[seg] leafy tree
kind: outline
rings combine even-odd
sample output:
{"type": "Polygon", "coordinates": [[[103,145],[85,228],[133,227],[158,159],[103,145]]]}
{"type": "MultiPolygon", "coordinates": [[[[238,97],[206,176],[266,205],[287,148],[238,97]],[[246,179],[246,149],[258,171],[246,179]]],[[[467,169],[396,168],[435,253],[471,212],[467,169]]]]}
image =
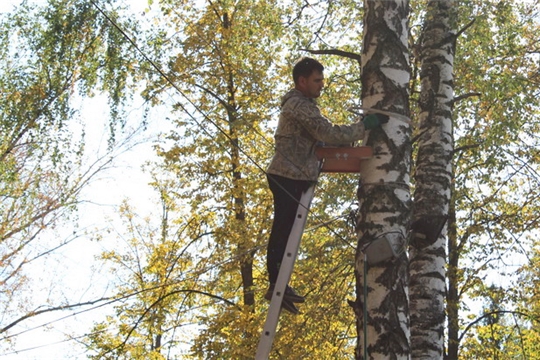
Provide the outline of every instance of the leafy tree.
{"type": "Polygon", "coordinates": [[[517,271],[519,275],[512,287],[510,292],[517,301],[516,313],[522,315],[518,318],[520,321],[520,326],[517,330],[516,341],[520,341],[523,353],[530,358],[540,358],[540,333],[539,329],[540,317],[540,296],[538,290],[540,286],[540,276],[537,265],[540,257],[540,250],[537,239],[535,240],[528,256],[528,262],[517,271]]]}
{"type": "Polygon", "coordinates": [[[34,305],[25,295],[31,280],[25,270],[28,265],[76,239],[78,235],[55,242],[47,242],[45,234],[73,215],[80,200],[81,191],[100,172],[109,166],[117,149],[114,138],[122,121],[122,104],[129,92],[127,84],[132,60],[119,40],[118,33],[100,15],[91,2],[74,0],[56,0],[43,7],[32,6],[25,2],[14,11],[0,19],[0,195],[0,286],[2,313],[0,332],[7,339],[13,327],[28,319],[47,312],[66,309],[83,304],[55,299],[34,305]],[[77,110],[74,99],[78,95],[89,96],[102,91],[110,95],[111,118],[110,123],[111,145],[107,154],[90,163],[86,162],[84,130],[81,134],[73,132],[77,127],[77,110]]]}
{"type": "Polygon", "coordinates": [[[454,128],[455,139],[453,200],[450,210],[450,226],[448,252],[448,358],[457,358],[461,336],[459,331],[467,322],[459,313],[467,310],[466,297],[489,297],[489,288],[485,285],[493,271],[503,274],[505,261],[527,249],[524,235],[538,227],[538,190],[536,186],[538,162],[534,149],[538,147],[536,133],[539,124],[534,114],[538,114],[538,77],[535,60],[528,53],[536,47],[534,37],[539,25],[534,21],[534,10],[538,5],[513,2],[472,2],[458,8],[458,29],[467,29],[459,39],[456,49],[455,86],[456,94],[454,128]],[[517,35],[522,41],[515,41],[517,35]]]}
{"type": "MultiPolygon", "coordinates": [[[[176,128],[157,149],[163,160],[159,170],[176,179],[182,185],[168,194],[177,203],[186,206],[188,226],[201,223],[208,227],[208,238],[199,239],[205,258],[198,261],[213,269],[191,288],[225,299],[229,302],[207,303],[197,311],[202,330],[193,347],[194,356],[205,358],[249,358],[253,356],[260,325],[266,313],[266,306],[261,306],[262,296],[266,290],[266,276],[260,254],[264,252],[271,209],[270,197],[264,176],[264,165],[272,153],[268,127],[279,101],[276,91],[290,85],[290,65],[283,66],[278,45],[284,44],[282,19],[290,16],[286,7],[279,14],[273,2],[243,2],[231,3],[223,1],[193,7],[188,3],[181,11],[167,2],[160,3],[167,25],[181,32],[182,36],[170,42],[163,41],[159,52],[173,54],[172,58],[163,60],[168,64],[165,77],[156,77],[145,93],[149,96],[161,95],[165,103],[172,92],[178,101],[174,104],[176,128]],[[246,36],[258,40],[246,43],[246,36]],[[259,23],[258,29],[251,26],[254,21],[259,23]],[[282,65],[288,75],[283,76],[282,65]]],[[[346,301],[352,287],[353,263],[342,259],[353,259],[354,247],[348,231],[332,224],[317,226],[343,214],[340,199],[349,198],[354,189],[354,180],[344,177],[322,179],[320,197],[316,202],[310,226],[316,228],[306,234],[295,282],[313,299],[305,309],[307,315],[289,320],[276,341],[275,353],[294,358],[313,356],[324,358],[332,354],[350,354],[353,346],[351,313],[346,301]],[[300,338],[290,336],[301,330],[304,335],[300,338]]],[[[126,334],[118,331],[129,319],[120,319],[118,329],[111,329],[107,337],[124,340],[126,334]]],[[[92,339],[93,347],[107,350],[106,339],[92,339]]],[[[329,78],[335,89],[343,88],[343,79],[329,78]]],[[[120,311],[140,313],[141,309],[131,304],[120,311]]]]}
{"type": "Polygon", "coordinates": [[[197,321],[197,317],[205,313],[204,303],[218,301],[229,302],[214,295],[199,290],[198,282],[204,282],[205,274],[210,271],[204,257],[207,250],[203,240],[210,235],[206,225],[195,217],[190,218],[184,214],[184,209],[176,203],[174,196],[169,196],[183,187],[185,183],[170,179],[157,180],[158,175],[154,175],[156,181],[153,185],[160,195],[161,213],[161,221],[155,226],[150,218],[138,218],[126,201],[120,209],[126,232],[118,234],[118,247],[104,252],[100,258],[106,262],[117,279],[115,315],[109,315],[105,321],[96,323],[87,338],[89,359],[165,359],[181,355],[189,348],[192,329],[197,321]]]}
{"type": "MultiPolygon", "coordinates": [[[[159,42],[158,50],[167,55],[162,75],[155,77],[145,93],[149,98],[158,95],[167,103],[172,91],[177,100],[173,106],[175,130],[167,135],[167,142],[156,148],[163,161],[160,167],[163,172],[175,177],[182,186],[168,196],[177,203],[187,207],[187,227],[203,224],[208,228],[208,238],[198,239],[198,245],[205,257],[200,263],[212,269],[193,288],[200,292],[209,293],[227,300],[227,305],[208,303],[199,312],[199,321],[210,329],[210,333],[202,331],[196,348],[205,358],[230,354],[232,358],[245,357],[253,351],[252,337],[257,323],[253,323],[251,332],[247,325],[253,316],[256,292],[256,274],[253,267],[255,256],[266,240],[265,219],[269,217],[270,209],[264,176],[258,164],[268,157],[269,139],[265,133],[262,121],[270,117],[265,112],[274,87],[273,79],[277,71],[268,50],[280,33],[279,12],[274,11],[273,2],[212,2],[196,4],[163,1],[159,3],[163,23],[183,35],[159,42]],[[237,333],[236,329],[242,329],[238,339],[227,338],[224,344],[222,335],[237,333]],[[229,308],[231,303],[243,303],[241,312],[235,307],[229,308]],[[218,326],[219,330],[213,333],[212,326],[218,326]],[[259,27],[251,26],[256,21],[259,27]]],[[[155,305],[171,310],[169,305],[164,303],[155,305]]],[[[129,307],[135,314],[138,309],[129,307]]]]}
{"type": "Polygon", "coordinates": [[[527,310],[525,312],[504,310],[512,295],[512,292],[508,292],[503,288],[491,286],[489,303],[485,307],[482,315],[468,325],[464,332],[474,329],[474,333],[465,339],[460,355],[464,359],[484,358],[489,359],[502,359],[506,358],[519,359],[534,359],[539,358],[536,325],[538,319],[527,310]]]}

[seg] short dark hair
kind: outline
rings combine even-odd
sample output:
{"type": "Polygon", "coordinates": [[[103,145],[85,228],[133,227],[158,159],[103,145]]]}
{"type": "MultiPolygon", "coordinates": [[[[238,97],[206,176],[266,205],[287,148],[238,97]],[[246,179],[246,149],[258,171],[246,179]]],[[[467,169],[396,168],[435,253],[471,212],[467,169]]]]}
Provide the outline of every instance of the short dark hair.
{"type": "Polygon", "coordinates": [[[300,76],[308,78],[314,71],[318,71],[322,73],[325,67],[318,61],[312,58],[307,57],[303,57],[296,63],[292,71],[294,83],[297,83],[300,76]]]}

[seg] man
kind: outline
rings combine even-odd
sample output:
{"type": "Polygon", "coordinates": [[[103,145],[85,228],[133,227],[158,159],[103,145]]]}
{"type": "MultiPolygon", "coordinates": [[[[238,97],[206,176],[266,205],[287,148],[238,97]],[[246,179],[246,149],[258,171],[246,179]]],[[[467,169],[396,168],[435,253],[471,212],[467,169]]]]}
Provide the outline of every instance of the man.
{"type": "MultiPolygon", "coordinates": [[[[365,129],[373,129],[388,121],[388,116],[377,114],[362,117],[359,122],[349,125],[335,125],[322,116],[315,100],[319,97],[324,86],[323,64],[314,59],[306,57],[296,63],[292,72],[295,87],[283,96],[281,104],[281,111],[275,137],[275,154],[267,170],[267,177],[274,200],[274,218],[267,250],[267,267],[270,286],[264,298],[270,300],[277,280],[280,265],[295,218],[301,195],[316,182],[319,174],[319,163],[314,151],[317,144],[322,142],[334,145],[348,144],[364,138],[365,129]]],[[[297,315],[298,310],[294,304],[304,302],[304,298],[296,293],[291,287],[287,286],[281,307],[297,315]]]]}

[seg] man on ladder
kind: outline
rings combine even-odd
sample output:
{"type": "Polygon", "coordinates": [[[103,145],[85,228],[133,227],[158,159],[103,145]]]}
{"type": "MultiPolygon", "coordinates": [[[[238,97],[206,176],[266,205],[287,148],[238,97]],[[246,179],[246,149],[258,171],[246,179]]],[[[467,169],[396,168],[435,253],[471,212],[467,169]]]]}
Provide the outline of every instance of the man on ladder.
{"type": "MultiPolygon", "coordinates": [[[[365,130],[372,129],[388,122],[388,116],[381,114],[372,114],[360,117],[359,121],[350,125],[335,125],[321,114],[315,100],[319,97],[324,86],[323,64],[314,59],[306,57],[296,63],[292,72],[295,87],[283,96],[281,104],[281,111],[275,137],[275,154],[267,170],[267,177],[274,200],[274,218],[267,250],[267,267],[270,285],[264,298],[273,301],[276,296],[282,308],[294,314],[300,313],[295,304],[304,302],[304,298],[288,285],[298,246],[303,230],[309,206],[320,171],[320,163],[315,153],[315,148],[321,143],[336,145],[345,145],[363,139],[365,130]],[[285,286],[283,290],[276,286],[281,270],[287,273],[283,275],[285,286]],[[294,236],[297,242],[290,252],[285,253],[288,244],[294,236]],[[291,263],[285,270],[281,265],[288,257],[291,263]],[[293,225],[300,228],[293,232],[293,225]],[[301,214],[303,209],[306,214],[301,214]]],[[[279,314],[279,304],[276,319],[279,314]]]]}

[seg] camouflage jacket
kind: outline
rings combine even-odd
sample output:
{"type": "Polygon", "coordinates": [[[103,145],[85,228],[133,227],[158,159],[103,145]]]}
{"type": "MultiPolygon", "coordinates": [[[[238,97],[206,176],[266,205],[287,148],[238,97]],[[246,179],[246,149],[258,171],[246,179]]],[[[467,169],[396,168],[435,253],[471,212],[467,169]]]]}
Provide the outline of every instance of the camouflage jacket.
{"type": "Polygon", "coordinates": [[[315,154],[315,148],[318,143],[322,142],[335,145],[346,144],[362,139],[365,131],[363,123],[359,122],[349,125],[335,125],[322,115],[314,99],[305,97],[300,91],[292,89],[282,98],[280,115],[275,137],[275,152],[266,173],[277,175],[296,180],[316,181],[318,176],[318,161],[315,154]]]}

